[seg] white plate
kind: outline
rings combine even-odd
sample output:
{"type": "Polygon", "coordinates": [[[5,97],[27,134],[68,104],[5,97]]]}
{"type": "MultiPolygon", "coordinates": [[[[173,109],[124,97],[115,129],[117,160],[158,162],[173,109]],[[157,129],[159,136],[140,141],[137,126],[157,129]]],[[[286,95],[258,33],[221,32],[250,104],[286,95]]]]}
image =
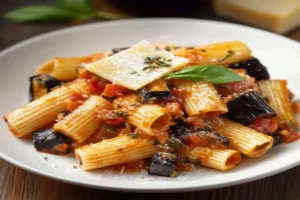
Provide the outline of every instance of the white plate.
{"type": "MultiPolygon", "coordinates": [[[[1,95],[0,104],[1,116],[27,103],[28,97],[28,77],[33,75],[38,65],[50,58],[56,56],[67,56],[84,55],[114,47],[124,47],[146,39],[152,42],[162,41],[184,45],[195,45],[232,40],[241,40],[250,46],[254,53],[269,69],[273,78],[289,79],[289,88],[300,98],[300,78],[299,80],[300,47],[298,43],[274,34],[264,31],[243,26],[225,23],[201,20],[179,19],[138,19],[136,20],[126,20],[92,24],[85,25],[53,32],[24,41],[5,50],[0,55],[0,87],[1,95]]],[[[128,191],[150,191],[154,192],[202,190],[238,184],[262,178],[283,171],[300,164],[300,141],[287,145],[278,145],[261,158],[253,159],[244,158],[239,166],[230,172],[221,172],[205,168],[200,168],[196,172],[184,173],[176,178],[169,178],[150,176],[145,173],[116,175],[106,174],[100,171],[86,172],[78,168],[74,169],[72,165],[79,165],[73,156],[55,156],[37,152],[31,142],[15,138],[9,131],[5,123],[1,120],[0,125],[1,136],[0,141],[0,157],[18,166],[35,173],[71,183],[97,188],[128,191]],[[47,162],[43,157],[48,157],[47,162]]]]}

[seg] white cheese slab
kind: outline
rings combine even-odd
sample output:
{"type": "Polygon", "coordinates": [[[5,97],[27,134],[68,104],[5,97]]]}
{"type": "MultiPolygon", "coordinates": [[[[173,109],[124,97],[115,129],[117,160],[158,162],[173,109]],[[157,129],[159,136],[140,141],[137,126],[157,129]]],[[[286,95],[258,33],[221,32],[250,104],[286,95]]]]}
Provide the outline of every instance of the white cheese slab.
{"type": "Polygon", "coordinates": [[[158,50],[151,44],[147,41],[144,40],[128,49],[109,57],[99,61],[86,65],[85,68],[89,71],[112,82],[133,90],[139,89],[151,82],[158,79],[163,77],[172,72],[179,69],[188,64],[189,60],[182,57],[178,57],[169,52],[162,50],[158,50]],[[157,68],[144,69],[152,65],[144,63],[147,57],[153,58],[154,57],[159,57],[166,63],[171,66],[166,67],[160,66],[157,68]]]}

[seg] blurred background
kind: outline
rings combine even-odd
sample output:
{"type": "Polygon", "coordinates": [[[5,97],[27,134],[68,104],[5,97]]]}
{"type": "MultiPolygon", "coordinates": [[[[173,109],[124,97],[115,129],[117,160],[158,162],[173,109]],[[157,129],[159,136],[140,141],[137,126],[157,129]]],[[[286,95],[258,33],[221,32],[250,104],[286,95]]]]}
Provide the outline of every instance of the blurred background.
{"type": "Polygon", "coordinates": [[[2,16],[0,20],[0,51],[8,46],[24,39],[50,31],[66,27],[80,24],[104,21],[110,19],[116,20],[126,18],[157,17],[181,17],[224,21],[254,26],[278,33],[294,39],[300,38],[300,0],[186,0],[182,1],[166,0],[25,0],[0,0],[0,12],[2,16]],[[92,10],[84,7],[88,4],[92,5],[92,10]],[[38,5],[47,6],[46,11],[44,7],[33,7],[38,5]],[[60,10],[49,11],[49,7],[60,10]],[[94,15],[92,17],[90,13],[98,13],[94,15]]]}

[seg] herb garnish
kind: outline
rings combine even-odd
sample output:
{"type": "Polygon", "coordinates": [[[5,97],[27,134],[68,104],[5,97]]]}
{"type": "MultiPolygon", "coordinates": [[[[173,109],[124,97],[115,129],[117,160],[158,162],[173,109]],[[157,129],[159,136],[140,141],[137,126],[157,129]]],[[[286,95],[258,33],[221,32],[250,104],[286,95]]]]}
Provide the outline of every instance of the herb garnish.
{"type": "Polygon", "coordinates": [[[224,61],[230,57],[234,55],[235,52],[231,50],[228,50],[227,54],[225,56],[219,60],[219,64],[220,63],[224,61]]]}
{"type": "Polygon", "coordinates": [[[64,22],[72,20],[86,20],[94,18],[111,19],[117,19],[121,17],[119,15],[107,12],[99,11],[95,10],[92,0],[57,0],[54,5],[46,5],[42,4],[38,5],[31,5],[15,9],[5,14],[5,17],[10,20],[17,23],[34,22],[52,23],[57,22],[64,22]]]}
{"type": "Polygon", "coordinates": [[[144,64],[149,65],[143,68],[144,72],[145,70],[149,70],[156,69],[162,67],[171,67],[171,64],[167,63],[168,62],[172,61],[170,60],[166,60],[166,59],[159,56],[155,56],[151,57],[146,57],[144,61],[144,64]]]}
{"type": "Polygon", "coordinates": [[[119,111],[113,110],[113,113],[121,117],[125,117],[128,116],[128,113],[124,111],[119,111]]]}
{"type": "Polygon", "coordinates": [[[229,69],[223,67],[212,65],[210,66],[200,66],[190,67],[177,72],[172,73],[168,75],[165,79],[179,78],[180,79],[196,81],[205,81],[210,82],[214,84],[220,84],[233,82],[242,81],[244,78],[237,73],[229,69]]]}

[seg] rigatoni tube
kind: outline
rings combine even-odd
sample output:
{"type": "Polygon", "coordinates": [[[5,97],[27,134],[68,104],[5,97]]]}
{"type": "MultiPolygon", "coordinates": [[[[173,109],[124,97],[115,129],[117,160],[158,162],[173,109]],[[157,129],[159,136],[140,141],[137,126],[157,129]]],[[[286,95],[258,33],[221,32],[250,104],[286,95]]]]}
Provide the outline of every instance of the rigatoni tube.
{"type": "Polygon", "coordinates": [[[78,76],[78,71],[77,71],[79,67],[82,62],[81,59],[75,58],[53,58],[45,63],[39,67],[38,72],[38,74],[48,74],[60,80],[65,81],[70,81],[76,79],[78,76]]]}
{"type": "Polygon", "coordinates": [[[233,168],[238,164],[240,163],[241,159],[241,154],[239,151],[232,149],[214,149],[199,147],[195,147],[194,149],[190,150],[184,151],[184,154],[189,160],[190,161],[194,163],[199,163],[205,166],[223,171],[225,171],[229,170],[233,168]]]}
{"type": "Polygon", "coordinates": [[[243,43],[239,41],[231,41],[225,42],[212,44],[191,48],[181,48],[173,51],[174,55],[188,58],[190,61],[190,65],[202,65],[217,64],[226,65],[233,64],[244,61],[251,58],[251,51],[248,46],[243,43]]]}
{"type": "Polygon", "coordinates": [[[111,139],[105,140],[95,144],[84,146],[75,150],[75,154],[77,159],[82,163],[82,168],[85,170],[90,170],[104,167],[136,161],[140,159],[144,159],[152,156],[152,154],[156,152],[158,148],[154,144],[154,140],[149,139],[145,139],[138,137],[132,137],[129,135],[123,135],[111,139]]]}
{"type": "Polygon", "coordinates": [[[293,127],[297,127],[298,122],[295,118],[289,98],[289,92],[287,86],[287,81],[285,80],[264,80],[258,82],[259,87],[261,92],[263,96],[267,98],[268,102],[269,105],[276,111],[279,121],[283,121],[289,125],[293,127]]]}
{"type": "Polygon", "coordinates": [[[79,143],[83,142],[91,136],[94,132],[100,128],[101,124],[97,118],[96,109],[112,109],[111,103],[103,98],[98,96],[91,96],[83,105],[79,107],[64,119],[53,126],[54,132],[59,132],[73,139],[79,143]]]}
{"type": "Polygon", "coordinates": [[[171,120],[170,116],[166,114],[166,109],[163,107],[156,104],[147,103],[143,104],[138,103],[135,95],[128,95],[130,96],[121,97],[117,98],[113,103],[114,109],[124,111],[128,114],[127,118],[130,124],[140,129],[146,133],[150,135],[158,135],[162,133],[167,130],[171,123],[170,120],[171,120]]]}
{"type": "Polygon", "coordinates": [[[174,84],[177,89],[182,89],[184,92],[181,98],[182,98],[184,104],[184,108],[188,115],[191,116],[209,112],[226,113],[228,110],[226,104],[222,101],[217,92],[212,84],[208,82],[198,81],[192,81],[175,79],[174,84]]]}
{"type": "Polygon", "coordinates": [[[78,69],[82,64],[86,64],[92,62],[94,62],[109,56],[111,52],[112,51],[103,51],[103,52],[92,54],[87,56],[79,57],[59,58],[54,58],[48,61],[41,65],[38,69],[38,74],[47,74],[51,75],[56,78],[63,81],[70,81],[75,79],[78,78],[78,69]]]}
{"type": "Polygon", "coordinates": [[[246,155],[250,157],[258,157],[264,155],[268,149],[269,150],[272,146],[273,142],[273,138],[264,134],[258,132],[254,130],[233,121],[225,118],[224,117],[220,117],[220,118],[213,121],[211,125],[213,130],[228,138],[232,147],[237,150],[246,155]]]}
{"type": "Polygon", "coordinates": [[[41,97],[18,109],[4,116],[4,118],[8,125],[10,130],[15,136],[20,137],[27,135],[36,130],[42,127],[55,120],[58,114],[63,111],[67,109],[67,104],[65,101],[72,93],[74,90],[78,90],[83,87],[87,83],[83,82],[74,82],[67,87],[65,86],[57,89],[41,97]]]}

